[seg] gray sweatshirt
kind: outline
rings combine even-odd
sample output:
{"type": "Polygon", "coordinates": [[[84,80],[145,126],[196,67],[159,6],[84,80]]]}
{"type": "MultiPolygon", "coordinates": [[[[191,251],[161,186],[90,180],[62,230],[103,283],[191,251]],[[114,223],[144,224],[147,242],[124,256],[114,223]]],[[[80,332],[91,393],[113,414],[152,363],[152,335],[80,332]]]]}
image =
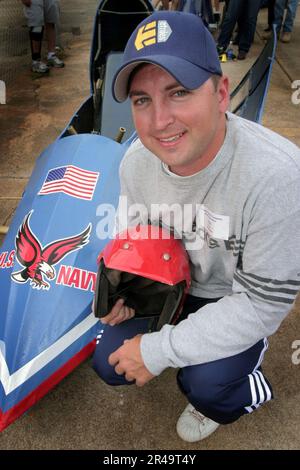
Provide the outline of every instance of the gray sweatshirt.
{"type": "MultiPolygon", "coordinates": [[[[191,295],[207,298],[223,298],[215,303],[206,305],[175,326],[166,325],[158,332],[144,334],[141,343],[141,352],[145,365],[152,374],[159,375],[166,367],[181,367],[208,362],[235,355],[249,348],[261,339],[274,333],[291,308],[300,287],[300,150],[294,144],[266,128],[228,113],[226,137],[220,150],[213,161],[205,168],[193,176],[181,177],[174,174],[137,140],[129,148],[120,166],[121,194],[127,196],[129,204],[138,203],[146,207],[151,223],[158,224],[159,216],[153,208],[160,204],[160,218],[165,226],[171,209],[175,233],[179,234],[181,218],[181,235],[191,261],[192,277],[191,295]]],[[[129,226],[139,221],[147,224],[147,213],[141,209],[139,216],[129,218],[129,226]]]]}

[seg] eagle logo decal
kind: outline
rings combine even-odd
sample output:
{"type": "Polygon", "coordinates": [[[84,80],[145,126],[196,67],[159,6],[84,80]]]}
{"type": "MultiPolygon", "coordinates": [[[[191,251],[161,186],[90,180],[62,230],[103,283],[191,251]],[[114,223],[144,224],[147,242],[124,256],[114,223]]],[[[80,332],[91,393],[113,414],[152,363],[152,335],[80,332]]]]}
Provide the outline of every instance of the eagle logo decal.
{"type": "Polygon", "coordinates": [[[30,211],[25,218],[19,229],[15,242],[16,246],[16,257],[19,263],[25,268],[11,274],[12,280],[18,283],[25,283],[29,281],[32,288],[49,290],[50,285],[45,279],[53,280],[56,276],[56,272],[54,266],[68,254],[73,251],[80,249],[89,242],[89,238],[91,230],[91,224],[89,224],[85,230],[77,235],[67,238],[54,241],[42,248],[42,245],[31,229],[29,223],[30,218],[33,211],[30,211]]]}

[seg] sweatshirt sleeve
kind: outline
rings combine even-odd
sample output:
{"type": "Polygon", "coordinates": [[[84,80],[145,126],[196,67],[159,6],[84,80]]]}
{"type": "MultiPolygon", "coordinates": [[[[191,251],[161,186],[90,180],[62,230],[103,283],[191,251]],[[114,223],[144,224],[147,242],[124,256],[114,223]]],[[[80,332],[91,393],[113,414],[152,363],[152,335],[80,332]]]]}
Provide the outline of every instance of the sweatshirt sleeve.
{"type": "Polygon", "coordinates": [[[143,335],[141,345],[141,353],[146,366],[152,374],[159,375],[166,367],[183,367],[208,362],[235,355],[249,348],[261,339],[272,335],[289,312],[300,288],[300,177],[296,174],[294,180],[287,184],[282,174],[282,182],[262,191],[253,208],[248,225],[244,249],[243,253],[235,271],[232,287],[232,294],[225,296],[216,303],[208,304],[175,326],[165,325],[160,331],[143,335]]]}

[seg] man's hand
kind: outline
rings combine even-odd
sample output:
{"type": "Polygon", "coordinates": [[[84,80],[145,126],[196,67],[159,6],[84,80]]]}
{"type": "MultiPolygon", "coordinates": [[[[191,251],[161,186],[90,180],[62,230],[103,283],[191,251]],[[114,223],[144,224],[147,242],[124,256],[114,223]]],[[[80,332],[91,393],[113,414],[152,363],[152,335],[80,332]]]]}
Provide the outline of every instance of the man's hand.
{"type": "Polygon", "coordinates": [[[25,6],[30,7],[32,3],[32,1],[30,0],[21,0],[24,5],[25,6]]]}
{"type": "Polygon", "coordinates": [[[127,381],[136,381],[136,386],[143,386],[148,382],[155,377],[149,371],[145,366],[141,355],[140,346],[141,339],[142,335],[138,335],[133,338],[129,340],[125,340],[122,346],[110,355],[108,361],[111,366],[115,366],[115,370],[118,375],[122,375],[124,374],[127,381]]]}
{"type": "Polygon", "coordinates": [[[117,325],[118,324],[135,316],[135,310],[124,305],[124,299],[119,299],[116,303],[112,309],[109,314],[104,317],[101,318],[101,322],[104,324],[108,324],[111,326],[117,325]]]}

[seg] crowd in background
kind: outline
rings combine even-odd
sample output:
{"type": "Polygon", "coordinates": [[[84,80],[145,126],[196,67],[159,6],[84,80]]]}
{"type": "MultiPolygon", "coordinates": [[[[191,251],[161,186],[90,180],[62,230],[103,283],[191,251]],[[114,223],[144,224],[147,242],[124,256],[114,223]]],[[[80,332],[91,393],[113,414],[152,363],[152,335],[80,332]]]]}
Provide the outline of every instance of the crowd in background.
{"type": "MultiPolygon", "coordinates": [[[[293,27],[297,9],[299,2],[296,0],[209,0],[213,13],[214,22],[208,26],[214,29],[219,28],[219,34],[217,38],[217,48],[220,55],[226,52],[231,41],[238,46],[238,53],[237,58],[241,60],[245,59],[249,51],[254,38],[258,14],[261,7],[268,7],[268,25],[263,34],[263,39],[268,39],[271,37],[273,24],[275,25],[278,38],[284,43],[289,43],[291,40],[293,27]],[[220,3],[225,3],[221,15],[220,3]]],[[[186,0],[154,0],[154,6],[172,10],[181,9],[186,0]]],[[[204,4],[208,2],[198,2],[204,4]]]]}

